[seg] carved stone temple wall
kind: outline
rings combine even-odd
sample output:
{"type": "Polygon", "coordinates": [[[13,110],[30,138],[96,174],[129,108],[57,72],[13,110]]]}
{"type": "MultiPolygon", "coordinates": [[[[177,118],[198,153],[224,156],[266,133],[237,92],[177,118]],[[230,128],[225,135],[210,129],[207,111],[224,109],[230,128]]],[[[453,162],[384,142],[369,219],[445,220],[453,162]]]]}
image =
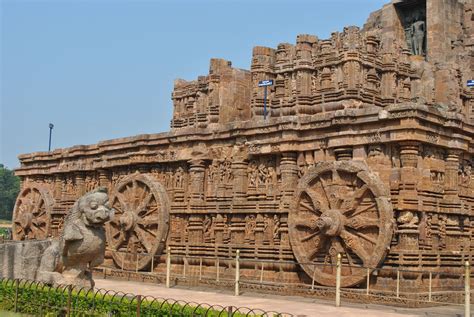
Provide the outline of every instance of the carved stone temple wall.
{"type": "MultiPolygon", "coordinates": [[[[98,186],[108,187],[116,217],[107,227],[106,265],[127,270],[149,270],[153,258],[156,272],[164,269],[162,255],[166,247],[171,247],[173,254],[200,257],[233,257],[239,249],[243,261],[257,259],[299,262],[282,269],[276,265],[265,267],[265,278],[305,283],[312,278],[320,285],[334,285],[334,272],[312,264],[334,264],[337,253],[341,253],[344,267],[342,286],[364,286],[366,271],[356,267],[383,268],[371,281],[375,289],[394,284],[394,273],[383,269],[398,268],[423,271],[461,273],[464,261],[474,259],[474,90],[465,84],[473,77],[474,55],[474,2],[457,0],[428,1],[393,1],[371,15],[363,28],[347,27],[324,40],[307,34],[297,36],[295,44],[281,43],[276,48],[254,47],[250,71],[232,68],[231,63],[221,59],[211,59],[209,74],[194,81],[176,80],[172,96],[174,109],[170,132],[105,141],[92,145],[20,155],[21,166],[16,172],[21,178],[21,191],[14,210],[14,239],[42,239],[60,234],[65,215],[77,198],[98,186]],[[275,82],[268,90],[268,117],[264,120],[264,92],[257,82],[270,79],[275,82]],[[137,258],[136,253],[148,255],[137,258]]],[[[445,274],[435,274],[435,285],[440,289],[463,284],[460,280],[445,274]]],[[[404,276],[412,289],[426,289],[426,279],[417,274],[404,276]]],[[[247,274],[262,274],[254,264],[245,264],[247,274]]],[[[216,263],[211,261],[204,266],[211,267],[216,263]]]]}

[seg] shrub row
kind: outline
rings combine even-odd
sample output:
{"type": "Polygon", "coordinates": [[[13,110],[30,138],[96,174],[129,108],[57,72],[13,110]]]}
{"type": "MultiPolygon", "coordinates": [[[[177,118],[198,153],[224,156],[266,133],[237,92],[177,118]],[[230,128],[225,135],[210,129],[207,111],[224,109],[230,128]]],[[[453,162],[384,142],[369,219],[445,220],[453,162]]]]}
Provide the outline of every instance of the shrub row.
{"type": "Polygon", "coordinates": [[[135,316],[137,312],[137,307],[140,303],[140,316],[233,316],[237,317],[244,316],[258,316],[267,315],[263,312],[258,313],[250,311],[242,312],[236,311],[229,313],[226,308],[219,306],[192,304],[180,301],[161,299],[155,299],[151,297],[140,298],[131,294],[117,293],[112,291],[98,290],[94,291],[88,290],[79,290],[62,286],[54,287],[34,282],[6,280],[0,280],[0,311],[16,311],[20,313],[43,316],[66,316],[69,310],[69,316],[94,316],[98,317],[113,316],[135,316]]]}

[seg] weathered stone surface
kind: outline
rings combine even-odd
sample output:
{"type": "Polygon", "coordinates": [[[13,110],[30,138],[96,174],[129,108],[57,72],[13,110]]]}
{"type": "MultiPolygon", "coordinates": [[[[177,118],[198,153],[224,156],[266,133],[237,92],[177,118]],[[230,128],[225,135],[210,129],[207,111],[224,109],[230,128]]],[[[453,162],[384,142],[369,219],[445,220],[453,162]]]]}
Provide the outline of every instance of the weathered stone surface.
{"type": "MultiPolygon", "coordinates": [[[[61,235],[69,208],[79,196],[99,186],[108,187],[117,216],[108,226],[105,264],[128,270],[148,270],[153,262],[155,271],[163,270],[159,256],[167,245],[178,255],[230,257],[241,249],[241,259],[296,260],[303,266],[265,267],[274,280],[301,281],[314,276],[317,283],[334,285],[334,271],[313,270],[314,265],[334,264],[334,253],[342,252],[344,265],[351,265],[354,271],[344,271],[344,286],[365,283],[360,265],[419,270],[462,272],[463,261],[474,257],[474,177],[472,172],[474,149],[474,92],[465,85],[473,76],[473,1],[444,0],[422,1],[399,1],[390,3],[371,15],[363,29],[347,27],[323,40],[311,35],[298,35],[295,45],[284,43],[274,48],[254,47],[250,71],[233,69],[226,60],[212,59],[209,74],[191,82],[177,81],[173,92],[174,114],[170,132],[105,141],[96,144],[20,156],[21,166],[17,171],[22,180],[22,191],[15,206],[14,235],[17,240],[61,235]],[[268,117],[263,117],[264,93],[257,81],[273,79],[275,84],[268,89],[268,117]]],[[[394,275],[382,274],[370,281],[375,288],[394,284],[394,275]]],[[[438,288],[449,287],[460,281],[439,274],[438,288]]],[[[406,287],[426,289],[424,279],[412,279],[406,287]]],[[[252,274],[260,274],[256,267],[252,274]]]]}
{"type": "Polygon", "coordinates": [[[94,287],[94,283],[92,277],[91,269],[103,263],[105,250],[105,232],[103,225],[113,217],[113,212],[109,205],[107,190],[103,188],[99,188],[88,193],[79,199],[74,205],[68,214],[65,219],[63,232],[58,239],[53,240],[50,246],[45,250],[40,263],[36,279],[49,284],[54,284],[73,285],[81,287],[94,287]]]}
{"type": "Polygon", "coordinates": [[[38,268],[40,264],[41,257],[44,252],[51,244],[51,240],[44,240],[40,241],[19,241],[0,244],[0,278],[36,280],[38,268]]]}

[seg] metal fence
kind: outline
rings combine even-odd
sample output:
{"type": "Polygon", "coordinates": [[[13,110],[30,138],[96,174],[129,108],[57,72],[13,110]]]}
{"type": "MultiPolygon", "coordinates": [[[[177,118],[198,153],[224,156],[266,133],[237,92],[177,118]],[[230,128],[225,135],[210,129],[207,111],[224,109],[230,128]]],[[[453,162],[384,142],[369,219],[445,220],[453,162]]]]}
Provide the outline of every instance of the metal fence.
{"type": "Polygon", "coordinates": [[[470,316],[471,306],[470,278],[472,274],[469,262],[465,262],[463,267],[449,271],[439,271],[413,270],[401,268],[383,268],[351,267],[351,270],[356,270],[358,275],[364,275],[366,281],[357,288],[347,288],[341,287],[342,272],[349,267],[342,264],[340,256],[336,265],[312,263],[299,263],[292,261],[277,261],[247,258],[242,259],[237,249],[234,257],[206,257],[188,256],[180,254],[172,254],[169,247],[164,258],[166,262],[159,265],[153,256],[146,254],[127,254],[138,261],[140,257],[150,257],[151,266],[148,272],[136,270],[128,271],[123,269],[123,265],[118,269],[102,268],[103,277],[107,277],[107,273],[118,276],[128,275],[128,279],[156,280],[163,283],[168,287],[181,283],[211,284],[234,289],[234,295],[239,296],[242,288],[254,290],[280,290],[283,294],[288,293],[295,295],[312,295],[333,298],[336,306],[341,306],[341,298],[348,301],[371,302],[411,307],[445,305],[458,305],[461,311],[464,307],[465,316],[470,316]],[[297,282],[274,277],[274,271],[291,271],[291,268],[307,265],[330,268],[335,274],[335,287],[329,287],[318,285],[314,275],[305,281],[297,282]],[[375,278],[385,281],[374,289],[370,281],[375,278]],[[241,268],[244,263],[247,268],[241,268]],[[164,264],[167,270],[162,270],[164,264]]]}
{"type": "Polygon", "coordinates": [[[138,295],[103,289],[74,288],[70,285],[51,286],[38,282],[23,280],[0,279],[0,311],[5,310],[37,316],[104,316],[138,316],[221,316],[225,317],[252,316],[292,316],[291,314],[240,307],[215,305],[204,303],[198,303],[172,299],[138,295]]]}

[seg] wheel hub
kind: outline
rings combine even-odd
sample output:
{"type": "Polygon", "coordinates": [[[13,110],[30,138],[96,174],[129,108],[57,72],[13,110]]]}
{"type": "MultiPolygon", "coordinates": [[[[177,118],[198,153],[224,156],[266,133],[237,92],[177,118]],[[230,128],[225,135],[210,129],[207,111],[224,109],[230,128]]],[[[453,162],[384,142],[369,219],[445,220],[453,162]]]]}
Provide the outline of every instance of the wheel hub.
{"type": "Polygon", "coordinates": [[[343,229],[344,223],[344,217],[339,210],[330,209],[325,211],[317,221],[316,224],[322,234],[329,236],[339,236],[343,229]]]}
{"type": "Polygon", "coordinates": [[[29,229],[30,228],[32,224],[33,216],[31,213],[23,213],[20,217],[20,223],[23,229],[29,229]]]}
{"type": "Polygon", "coordinates": [[[135,226],[137,222],[137,217],[135,214],[128,212],[129,213],[124,213],[120,218],[120,226],[124,231],[128,231],[132,230],[135,226]]]}

